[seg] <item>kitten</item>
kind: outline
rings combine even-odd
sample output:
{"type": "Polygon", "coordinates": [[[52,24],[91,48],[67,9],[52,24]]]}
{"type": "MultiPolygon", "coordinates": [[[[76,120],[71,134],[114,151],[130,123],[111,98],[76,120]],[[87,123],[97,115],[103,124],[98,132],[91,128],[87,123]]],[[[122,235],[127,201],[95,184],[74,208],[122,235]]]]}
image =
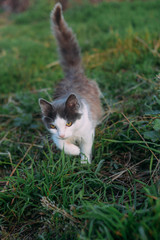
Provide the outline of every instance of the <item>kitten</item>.
{"type": "Polygon", "coordinates": [[[67,154],[74,155],[81,155],[81,163],[91,163],[92,148],[95,132],[95,127],[100,121],[103,113],[100,101],[100,91],[96,82],[87,79],[84,73],[81,60],[80,49],[75,36],[72,31],[68,26],[63,17],[61,4],[57,3],[51,14],[51,23],[56,40],[58,45],[61,65],[65,75],[64,79],[59,83],[55,91],[53,102],[49,102],[40,98],[39,103],[41,108],[43,121],[48,130],[52,134],[52,138],[57,147],[62,150],[67,154]]]}

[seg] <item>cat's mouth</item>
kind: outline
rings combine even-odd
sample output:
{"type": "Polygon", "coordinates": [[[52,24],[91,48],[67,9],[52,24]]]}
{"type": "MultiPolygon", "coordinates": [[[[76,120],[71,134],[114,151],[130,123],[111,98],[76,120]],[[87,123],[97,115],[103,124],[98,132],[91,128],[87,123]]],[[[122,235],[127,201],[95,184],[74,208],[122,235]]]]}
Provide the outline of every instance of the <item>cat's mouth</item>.
{"type": "Polygon", "coordinates": [[[65,140],[69,137],[56,137],[61,140],[65,140]]]}

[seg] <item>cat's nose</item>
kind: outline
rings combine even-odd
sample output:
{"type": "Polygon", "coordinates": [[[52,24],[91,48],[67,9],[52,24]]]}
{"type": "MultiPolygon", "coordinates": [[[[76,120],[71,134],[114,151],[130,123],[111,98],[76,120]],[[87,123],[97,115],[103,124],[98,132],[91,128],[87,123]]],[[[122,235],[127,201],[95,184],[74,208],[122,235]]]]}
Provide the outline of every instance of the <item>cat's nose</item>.
{"type": "Polygon", "coordinates": [[[65,135],[64,134],[60,134],[59,137],[61,138],[65,138],[65,135]]]}

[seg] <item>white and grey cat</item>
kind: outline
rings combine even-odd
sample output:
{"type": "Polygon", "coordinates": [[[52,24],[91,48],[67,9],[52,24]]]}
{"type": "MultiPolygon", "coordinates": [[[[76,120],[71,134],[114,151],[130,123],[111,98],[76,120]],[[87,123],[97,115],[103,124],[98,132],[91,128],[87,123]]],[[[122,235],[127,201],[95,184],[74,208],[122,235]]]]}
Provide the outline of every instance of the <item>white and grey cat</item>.
{"type": "Polygon", "coordinates": [[[54,35],[57,41],[59,52],[61,65],[65,75],[64,79],[59,83],[55,91],[54,97],[52,103],[40,98],[39,103],[41,108],[43,121],[48,130],[52,134],[52,138],[57,147],[62,150],[67,154],[74,155],[81,155],[81,162],[84,163],[86,162],[91,163],[92,149],[96,125],[100,122],[103,112],[100,101],[100,91],[97,83],[86,78],[81,62],[80,49],[75,36],[72,31],[68,26],[63,17],[61,4],[57,2],[51,14],[51,22],[54,35]]]}

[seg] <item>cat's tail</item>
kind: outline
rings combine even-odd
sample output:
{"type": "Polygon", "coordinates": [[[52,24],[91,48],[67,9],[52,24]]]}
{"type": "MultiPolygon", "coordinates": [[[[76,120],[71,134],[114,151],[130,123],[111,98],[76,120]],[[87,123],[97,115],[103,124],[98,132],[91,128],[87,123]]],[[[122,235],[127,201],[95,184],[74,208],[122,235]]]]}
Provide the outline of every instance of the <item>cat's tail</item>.
{"type": "Polygon", "coordinates": [[[51,13],[51,23],[54,35],[57,41],[59,50],[60,58],[61,65],[66,75],[66,77],[73,78],[79,75],[79,74],[83,74],[83,66],[82,68],[80,49],[76,38],[72,31],[68,26],[64,19],[62,12],[62,7],[60,3],[57,3],[51,13]]]}

